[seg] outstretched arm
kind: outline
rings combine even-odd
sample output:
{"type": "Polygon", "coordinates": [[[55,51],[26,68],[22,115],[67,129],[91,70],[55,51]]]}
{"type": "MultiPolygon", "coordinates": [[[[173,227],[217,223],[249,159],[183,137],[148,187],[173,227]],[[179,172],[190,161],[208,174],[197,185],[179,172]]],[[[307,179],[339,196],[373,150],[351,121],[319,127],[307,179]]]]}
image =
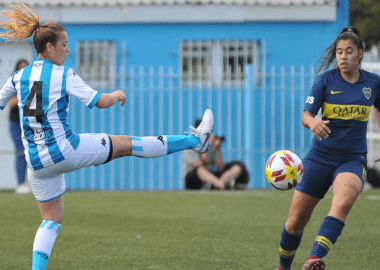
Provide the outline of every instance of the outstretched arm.
{"type": "Polygon", "coordinates": [[[121,101],[120,107],[124,105],[126,100],[126,96],[124,92],[120,90],[118,90],[116,91],[108,94],[106,93],[102,94],[100,98],[96,104],[96,107],[101,108],[106,108],[110,107],[116,103],[116,102],[121,101]]]}

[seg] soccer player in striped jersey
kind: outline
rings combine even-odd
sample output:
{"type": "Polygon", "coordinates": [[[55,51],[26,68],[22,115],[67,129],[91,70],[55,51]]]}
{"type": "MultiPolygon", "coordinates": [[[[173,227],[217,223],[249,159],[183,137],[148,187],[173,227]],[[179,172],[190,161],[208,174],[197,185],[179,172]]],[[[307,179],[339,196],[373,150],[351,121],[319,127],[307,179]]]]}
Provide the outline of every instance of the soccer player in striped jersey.
{"type": "Polygon", "coordinates": [[[206,110],[199,128],[190,127],[190,135],[147,137],[118,136],[105,134],[76,134],[72,132],[67,120],[69,105],[69,97],[73,96],[77,98],[88,107],[108,108],[118,102],[123,106],[127,98],[123,91],[117,91],[107,94],[101,94],[87,85],[72,69],[64,66],[65,60],[69,52],[68,37],[65,28],[56,23],[50,22],[41,25],[37,14],[24,5],[11,5],[11,10],[2,12],[3,16],[8,17],[11,21],[1,22],[0,27],[5,30],[0,35],[2,39],[19,41],[33,36],[33,41],[38,57],[33,62],[10,77],[0,91],[0,109],[3,109],[11,98],[16,94],[20,111],[20,123],[22,130],[22,136],[28,168],[28,176],[34,194],[38,203],[43,220],[38,229],[34,240],[32,270],[42,270],[46,269],[53,245],[60,230],[64,214],[63,195],[65,191],[64,173],[90,166],[100,165],[116,158],[127,156],[135,156],[145,158],[153,158],[188,149],[203,153],[208,150],[209,141],[214,125],[214,118],[211,110],[206,110]]]}
{"type": "Polygon", "coordinates": [[[360,69],[360,65],[363,54],[363,42],[356,27],[345,27],[334,42],[326,49],[321,58],[321,64],[317,73],[327,69],[336,59],[337,67],[319,74],[316,78],[310,93],[307,98],[302,119],[302,125],[310,129],[315,136],[310,149],[303,160],[304,168],[303,181],[295,189],[289,215],[282,232],[279,251],[280,263],[276,270],[289,270],[300,243],[304,229],[311,217],[313,210],[332,185],[333,197],[330,210],[321,225],[309,256],[302,270],[320,270],[325,269],[324,258],[336,242],[344,227],[346,218],[356,200],[361,192],[366,177],[367,161],[367,148],[366,139],[367,125],[372,105],[376,105],[374,111],[378,120],[380,105],[380,76],[360,69]],[[322,108],[322,120],[314,119],[320,108],[322,108]]]}

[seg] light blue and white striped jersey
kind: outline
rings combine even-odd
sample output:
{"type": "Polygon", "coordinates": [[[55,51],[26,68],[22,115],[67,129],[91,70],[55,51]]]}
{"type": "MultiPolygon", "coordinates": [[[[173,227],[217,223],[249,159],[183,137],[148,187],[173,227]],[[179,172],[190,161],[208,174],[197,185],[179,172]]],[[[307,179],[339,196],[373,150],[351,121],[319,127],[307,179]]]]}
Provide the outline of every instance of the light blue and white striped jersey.
{"type": "Polygon", "coordinates": [[[65,160],[65,153],[77,148],[79,143],[79,136],[73,133],[68,123],[67,116],[69,109],[69,96],[75,96],[89,108],[93,108],[100,98],[101,94],[87,85],[72,69],[67,67],[54,65],[51,61],[44,59],[37,59],[23,69],[14,73],[14,75],[8,79],[6,83],[0,91],[0,109],[3,109],[10,99],[17,93],[18,104],[20,115],[20,122],[22,130],[22,136],[27,161],[29,166],[36,170],[41,169],[65,160]]]}

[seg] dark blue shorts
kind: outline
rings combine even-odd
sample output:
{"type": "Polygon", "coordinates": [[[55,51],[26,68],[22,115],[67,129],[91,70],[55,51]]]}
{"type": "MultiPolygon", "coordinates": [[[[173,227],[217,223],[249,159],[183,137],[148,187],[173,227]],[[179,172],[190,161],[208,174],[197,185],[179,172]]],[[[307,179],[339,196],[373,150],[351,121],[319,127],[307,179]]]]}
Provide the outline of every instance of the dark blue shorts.
{"type": "Polygon", "coordinates": [[[367,165],[367,161],[366,157],[352,157],[348,158],[335,155],[330,155],[319,153],[312,149],[307,153],[302,161],[304,168],[303,180],[301,182],[295,189],[314,197],[322,199],[333,183],[338,174],[344,172],[350,172],[356,174],[361,180],[363,185],[366,177],[367,165]]]}

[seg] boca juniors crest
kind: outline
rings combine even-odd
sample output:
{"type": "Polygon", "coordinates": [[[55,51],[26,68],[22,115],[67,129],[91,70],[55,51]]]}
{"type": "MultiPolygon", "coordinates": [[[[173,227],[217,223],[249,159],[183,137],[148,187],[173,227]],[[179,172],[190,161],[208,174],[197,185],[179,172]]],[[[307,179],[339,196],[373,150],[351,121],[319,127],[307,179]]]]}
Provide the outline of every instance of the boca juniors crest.
{"type": "Polygon", "coordinates": [[[364,94],[367,99],[370,99],[372,90],[370,89],[372,88],[366,87],[365,87],[362,89],[364,94]]]}

